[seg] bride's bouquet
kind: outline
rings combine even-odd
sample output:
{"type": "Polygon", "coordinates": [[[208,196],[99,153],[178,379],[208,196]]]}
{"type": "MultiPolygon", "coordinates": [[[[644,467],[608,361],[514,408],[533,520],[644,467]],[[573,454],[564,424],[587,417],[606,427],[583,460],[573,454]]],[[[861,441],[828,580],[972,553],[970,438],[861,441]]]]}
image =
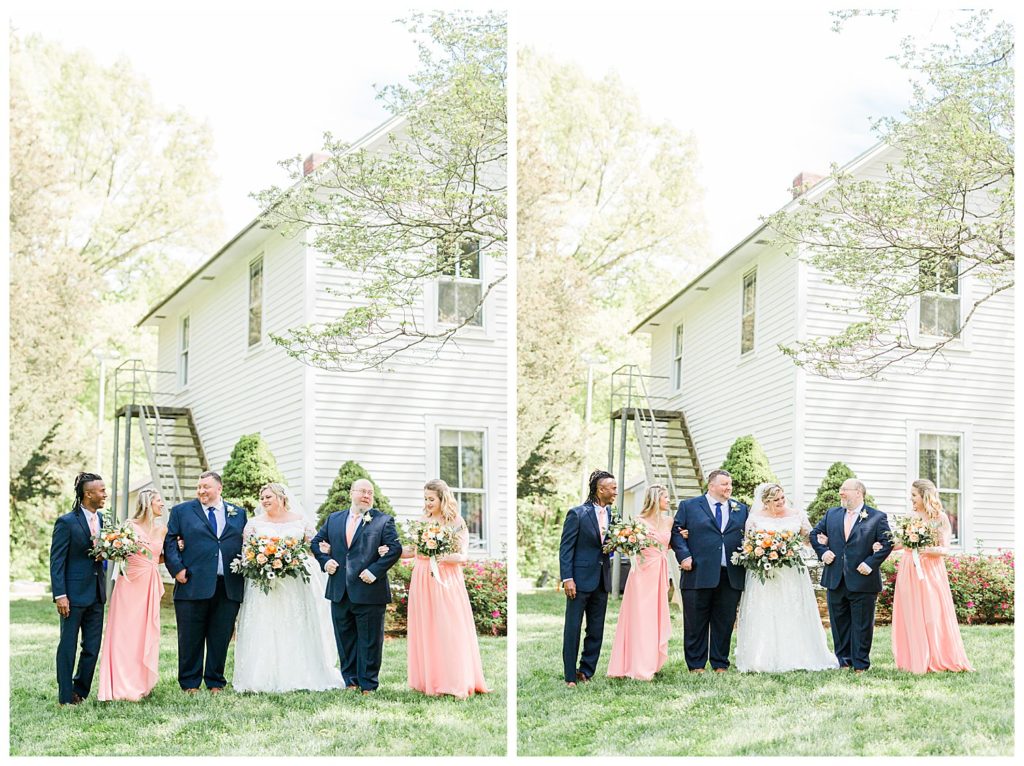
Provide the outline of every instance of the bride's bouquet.
{"type": "Polygon", "coordinates": [[[230,564],[231,571],[250,580],[267,595],[277,579],[287,577],[300,578],[304,582],[310,582],[310,574],[306,566],[306,560],[310,552],[309,543],[303,538],[253,535],[244,541],[241,552],[230,564]]]}
{"type": "Polygon", "coordinates": [[[610,525],[607,535],[607,539],[603,547],[604,552],[609,553],[614,552],[629,558],[632,565],[644,549],[658,545],[657,541],[652,537],[644,523],[638,520],[630,522],[622,522],[610,525]]]}
{"type": "Polygon", "coordinates": [[[407,527],[409,536],[412,540],[418,554],[429,557],[431,575],[443,584],[437,564],[437,557],[460,552],[460,542],[458,532],[452,527],[432,521],[409,521],[407,527]]]}
{"type": "Polygon", "coordinates": [[[745,532],[740,548],[731,554],[731,563],[741,566],[756,575],[762,584],[781,567],[796,567],[801,569],[805,566],[802,555],[803,542],[801,536],[790,530],[766,530],[750,529],[745,532]]]}
{"type": "Polygon", "coordinates": [[[91,557],[113,562],[115,567],[114,574],[115,579],[118,574],[125,575],[127,559],[132,555],[139,553],[150,555],[150,551],[139,543],[135,526],[131,522],[126,520],[119,525],[113,522],[105,523],[97,536],[93,538],[93,545],[88,552],[91,557]]]}
{"type": "Polygon", "coordinates": [[[924,548],[938,545],[938,532],[936,523],[913,514],[905,516],[899,516],[895,518],[889,533],[892,541],[911,551],[913,560],[919,579],[923,579],[924,575],[921,568],[919,551],[924,548]]]}

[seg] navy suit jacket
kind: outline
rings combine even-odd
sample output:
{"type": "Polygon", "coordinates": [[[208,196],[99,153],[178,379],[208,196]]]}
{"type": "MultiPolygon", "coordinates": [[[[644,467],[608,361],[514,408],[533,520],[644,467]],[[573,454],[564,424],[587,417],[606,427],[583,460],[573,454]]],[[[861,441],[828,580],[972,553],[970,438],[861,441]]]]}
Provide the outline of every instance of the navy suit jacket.
{"type": "Polygon", "coordinates": [[[332,513],[311,541],[312,552],[323,570],[331,559],[338,562],[339,568],[328,577],[325,597],[333,602],[341,602],[346,592],[352,602],[358,604],[388,604],[392,599],[386,572],[400,559],[402,548],[393,517],[374,508],[369,511],[371,518],[370,522],[361,521],[353,536],[351,549],[347,544],[346,531],[351,509],[332,513]],[[366,569],[377,579],[367,585],[358,576],[366,569]],[[330,554],[322,554],[319,545],[325,541],[331,545],[330,554]],[[386,555],[380,556],[377,549],[382,545],[390,547],[386,555]]]}
{"type": "Polygon", "coordinates": [[[174,600],[200,600],[212,598],[216,589],[218,550],[223,558],[225,595],[230,600],[241,603],[244,597],[244,578],[230,570],[230,562],[240,555],[243,541],[243,531],[247,522],[246,509],[224,502],[226,525],[216,537],[204,507],[197,498],[174,506],[170,511],[164,545],[165,564],[171,575],[175,576],[183,569],[187,570],[187,583],[175,583],[174,600]],[[177,538],[184,540],[184,550],[178,551],[177,538]]]}
{"type": "Polygon", "coordinates": [[[743,590],[745,581],[745,569],[731,563],[731,554],[741,547],[748,510],[747,506],[735,500],[729,499],[729,519],[724,530],[720,530],[715,520],[714,513],[705,496],[700,496],[681,501],[673,523],[670,544],[679,563],[692,557],[692,567],[690,571],[681,570],[680,589],[700,589],[716,587],[720,581],[722,550],[724,544],[727,570],[730,584],[734,589],[743,590]],[[679,532],[680,527],[689,531],[689,537],[685,540],[679,532]]]}
{"type": "MultiPolygon", "coordinates": [[[[582,505],[572,508],[567,512],[563,525],[559,553],[560,580],[564,581],[570,578],[574,580],[577,590],[586,593],[597,591],[602,580],[606,591],[611,592],[610,555],[603,552],[603,542],[592,502],[587,502],[582,505]]],[[[609,519],[609,524],[614,523],[615,519],[609,519]]]]}
{"type": "MultiPolygon", "coordinates": [[[[88,550],[94,545],[85,515],[80,506],[73,511],[57,518],[54,526],[50,550],[50,572],[52,596],[67,595],[71,607],[88,607],[96,602],[105,603],[106,587],[103,564],[88,555],[88,550]]],[[[103,521],[102,514],[98,514],[98,526],[102,529],[103,521]]]]}
{"type": "Polygon", "coordinates": [[[821,585],[829,590],[837,588],[841,580],[845,580],[846,588],[852,592],[880,592],[882,588],[880,566],[893,550],[889,526],[886,514],[865,505],[863,510],[868,514],[865,519],[857,518],[851,530],[849,540],[845,540],[845,509],[840,507],[829,509],[810,533],[810,542],[820,560],[826,551],[831,550],[835,555],[833,562],[822,569],[821,585]],[[866,577],[855,570],[862,563],[866,563],[873,570],[866,577]],[[828,546],[819,544],[816,536],[823,532],[828,538],[828,546]],[[874,542],[882,543],[882,548],[877,553],[872,550],[874,542]]]}

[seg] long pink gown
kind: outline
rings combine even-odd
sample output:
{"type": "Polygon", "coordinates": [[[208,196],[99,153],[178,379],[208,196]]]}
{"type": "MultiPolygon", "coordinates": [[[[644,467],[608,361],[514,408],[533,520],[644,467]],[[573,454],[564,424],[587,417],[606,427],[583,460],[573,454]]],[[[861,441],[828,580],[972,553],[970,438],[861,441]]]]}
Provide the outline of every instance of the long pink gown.
{"type": "MultiPolygon", "coordinates": [[[[475,625],[464,579],[463,562],[438,562],[440,582],[430,574],[429,557],[416,555],[409,588],[407,636],[407,666],[409,687],[429,695],[451,695],[464,699],[478,692],[489,692],[483,673],[475,625]]],[[[460,534],[463,557],[468,549],[468,532],[464,527],[460,534]]]]}
{"type": "MultiPolygon", "coordinates": [[[[668,565],[662,548],[652,546],[643,550],[637,566],[630,569],[619,614],[608,672],[609,677],[626,677],[647,681],[664,665],[668,657],[668,644],[671,631],[668,596],[668,565]]],[[[667,548],[670,536],[670,528],[660,533],[644,521],[659,544],[667,548]]]]}
{"type": "MultiPolygon", "coordinates": [[[[960,633],[943,556],[919,555],[922,577],[918,576],[910,550],[903,550],[897,565],[892,621],[892,641],[895,664],[899,669],[919,674],[938,671],[969,671],[973,669],[968,660],[960,633]]],[[[948,548],[951,535],[951,527],[946,515],[942,514],[939,548],[948,548]]]]}
{"type": "Polygon", "coordinates": [[[110,600],[107,626],[100,661],[100,682],[98,699],[102,701],[119,700],[137,701],[150,693],[158,679],[158,667],[160,624],[160,604],[164,589],[158,566],[162,545],[146,539],[141,528],[136,524],[139,540],[150,552],[150,557],[141,553],[130,556],[126,563],[126,573],[116,580],[110,600]]]}

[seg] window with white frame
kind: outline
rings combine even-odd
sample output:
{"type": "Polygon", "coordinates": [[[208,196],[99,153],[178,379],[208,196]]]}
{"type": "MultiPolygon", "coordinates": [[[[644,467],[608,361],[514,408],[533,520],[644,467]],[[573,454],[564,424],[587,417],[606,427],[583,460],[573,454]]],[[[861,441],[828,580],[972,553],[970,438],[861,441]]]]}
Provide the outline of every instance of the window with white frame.
{"type": "Polygon", "coordinates": [[[485,460],[485,434],[483,430],[458,430],[441,428],[439,432],[439,474],[452,490],[468,528],[470,549],[486,550],[487,520],[487,496],[485,460]]]}
{"type": "Polygon", "coordinates": [[[756,278],[756,268],[744,275],[742,287],[742,313],[741,336],[741,354],[746,354],[754,349],[755,331],[756,278]]]}
{"type": "Polygon", "coordinates": [[[683,342],[683,324],[679,323],[674,327],[673,334],[673,351],[672,374],[673,390],[680,390],[682,383],[682,364],[683,342]]]}
{"type": "Polygon", "coordinates": [[[481,303],[483,291],[482,270],[482,257],[479,240],[466,238],[454,245],[448,244],[439,245],[440,267],[440,274],[437,285],[437,321],[446,324],[467,324],[473,326],[483,326],[483,315],[481,303]]]}
{"type": "Polygon", "coordinates": [[[181,319],[179,337],[179,386],[183,388],[188,385],[189,377],[189,357],[190,335],[190,316],[186,315],[181,319]]]}
{"type": "Polygon", "coordinates": [[[920,433],[918,437],[918,460],[920,477],[931,480],[938,489],[942,504],[951,522],[953,540],[958,542],[962,526],[961,513],[963,508],[962,471],[962,435],[954,433],[920,433]]]}
{"type": "Polygon", "coordinates": [[[960,331],[960,298],[958,266],[957,259],[953,256],[923,262],[920,267],[921,288],[919,332],[924,335],[947,337],[955,335],[960,331]]]}
{"type": "Polygon", "coordinates": [[[263,257],[261,256],[250,263],[249,270],[248,333],[248,346],[251,347],[260,344],[262,337],[263,290],[263,257]]]}

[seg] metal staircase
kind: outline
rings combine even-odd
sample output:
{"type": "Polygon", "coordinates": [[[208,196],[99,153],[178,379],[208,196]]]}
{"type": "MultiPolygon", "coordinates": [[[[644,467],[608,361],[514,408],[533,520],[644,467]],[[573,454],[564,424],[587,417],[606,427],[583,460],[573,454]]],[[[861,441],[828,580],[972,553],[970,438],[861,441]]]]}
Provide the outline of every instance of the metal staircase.
{"type": "Polygon", "coordinates": [[[169,506],[193,497],[195,483],[200,473],[210,469],[190,409],[156,405],[156,393],[150,383],[150,375],[174,375],[170,372],[146,370],[141,360],[134,359],[125,361],[115,372],[115,395],[117,404],[115,415],[114,473],[114,495],[112,505],[118,519],[129,516],[128,497],[131,487],[131,442],[133,430],[132,419],[136,421],[153,484],[169,506]],[[121,471],[121,487],[118,491],[119,467],[121,471]]]}

